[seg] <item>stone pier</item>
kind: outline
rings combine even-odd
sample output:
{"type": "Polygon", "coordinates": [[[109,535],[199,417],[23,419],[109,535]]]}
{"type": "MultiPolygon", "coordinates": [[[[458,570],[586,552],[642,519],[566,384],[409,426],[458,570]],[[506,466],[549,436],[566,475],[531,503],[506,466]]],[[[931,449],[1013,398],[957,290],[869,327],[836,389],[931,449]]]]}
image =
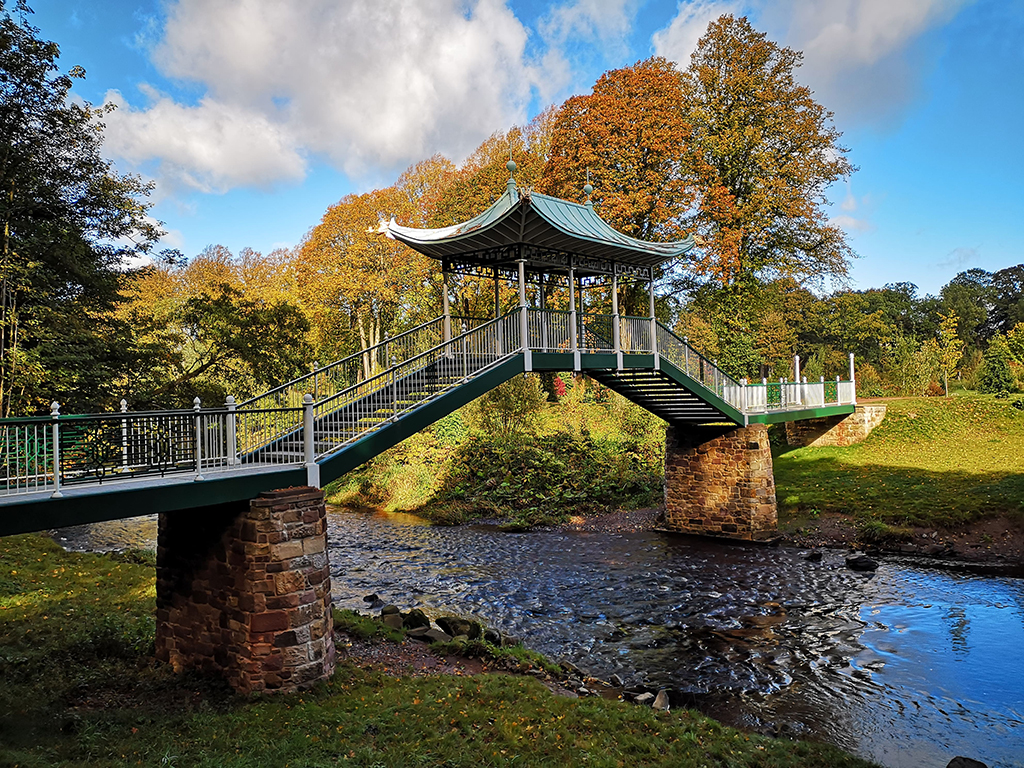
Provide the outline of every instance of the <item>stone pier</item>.
{"type": "Polygon", "coordinates": [[[786,441],[789,446],[798,447],[812,446],[817,447],[832,446],[845,447],[864,440],[873,429],[883,421],[886,414],[886,405],[857,405],[855,413],[844,416],[837,416],[786,422],[785,427],[786,441]]]}
{"type": "Polygon", "coordinates": [[[326,550],[326,516],[322,490],[300,487],[264,493],[248,503],[160,513],[158,534],[156,655],[179,671],[190,667],[221,675],[239,692],[293,692],[332,675],[335,661],[329,568],[326,550]]]}
{"type": "Polygon", "coordinates": [[[770,537],[777,529],[777,510],[772,460],[766,425],[754,425],[747,427],[669,427],[666,436],[665,469],[665,528],[691,534],[711,535],[750,540],[770,537]]]}

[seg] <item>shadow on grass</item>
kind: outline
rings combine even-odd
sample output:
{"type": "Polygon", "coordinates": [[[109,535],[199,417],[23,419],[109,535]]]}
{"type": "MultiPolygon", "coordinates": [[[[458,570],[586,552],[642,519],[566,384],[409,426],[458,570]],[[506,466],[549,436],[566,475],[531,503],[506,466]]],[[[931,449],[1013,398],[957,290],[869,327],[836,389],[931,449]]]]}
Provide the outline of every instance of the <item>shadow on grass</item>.
{"type": "Polygon", "coordinates": [[[805,512],[813,510],[851,514],[863,519],[876,519],[904,525],[958,526],[984,517],[1003,514],[1024,522],[1024,474],[1013,472],[969,472],[961,470],[935,471],[874,464],[850,464],[830,455],[810,456],[805,452],[785,451],[773,457],[777,498],[781,509],[805,512]]]}

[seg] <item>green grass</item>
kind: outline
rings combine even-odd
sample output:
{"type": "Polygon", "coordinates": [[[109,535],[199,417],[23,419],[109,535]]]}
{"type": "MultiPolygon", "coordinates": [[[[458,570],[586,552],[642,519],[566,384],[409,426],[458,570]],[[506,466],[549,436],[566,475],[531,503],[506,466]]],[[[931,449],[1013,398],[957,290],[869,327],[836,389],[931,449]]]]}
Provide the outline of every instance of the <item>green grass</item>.
{"type": "Polygon", "coordinates": [[[778,741],[737,732],[688,710],[659,715],[651,709],[597,699],[572,700],[556,697],[532,678],[496,675],[394,679],[382,673],[341,664],[332,679],[303,694],[259,698],[236,696],[219,683],[193,675],[178,675],[152,661],[154,594],[153,568],[104,556],[66,553],[45,537],[32,535],[0,539],[0,765],[39,768],[43,766],[211,766],[518,766],[522,765],[778,767],[811,766],[859,767],[869,764],[828,747],[804,742],[778,741]]]}
{"type": "Polygon", "coordinates": [[[1024,412],[1004,399],[966,393],[946,398],[919,398],[889,401],[886,419],[863,442],[846,448],[804,448],[779,451],[774,460],[777,496],[784,519],[799,519],[814,510],[852,515],[862,524],[872,521],[893,525],[956,526],[984,517],[1004,514],[1017,519],[1024,518],[1024,412]]]}

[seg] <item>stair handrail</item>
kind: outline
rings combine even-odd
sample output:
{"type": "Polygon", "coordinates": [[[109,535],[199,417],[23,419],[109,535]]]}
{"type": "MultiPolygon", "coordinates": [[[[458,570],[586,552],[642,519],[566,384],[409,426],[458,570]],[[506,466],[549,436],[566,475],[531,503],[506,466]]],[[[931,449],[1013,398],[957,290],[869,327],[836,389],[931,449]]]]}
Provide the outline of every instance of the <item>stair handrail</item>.
{"type": "MultiPolygon", "coordinates": [[[[723,379],[723,395],[725,384],[737,387],[741,386],[740,382],[729,375],[719,366],[697,350],[687,341],[681,338],[659,321],[658,328],[685,348],[691,353],[697,355],[698,359],[704,362],[720,374],[723,379]]],[[[696,379],[695,381],[711,391],[715,391],[705,383],[696,379]]],[[[684,369],[684,373],[689,377],[689,371],[684,369]]]]}
{"type": "MultiPolygon", "coordinates": [[[[464,367],[465,380],[480,374],[497,364],[523,351],[522,339],[518,339],[520,309],[516,308],[502,315],[436,346],[316,402],[314,412],[317,423],[322,424],[346,406],[337,404],[338,400],[346,397],[352,403],[386,389],[388,385],[387,380],[393,385],[398,381],[397,372],[402,368],[409,369],[402,374],[403,378],[425,368],[429,362],[415,368],[416,361],[428,359],[432,361],[444,358],[454,359],[460,346],[465,350],[465,343],[475,336],[484,337],[493,329],[499,338],[507,333],[509,342],[504,349],[491,350],[494,358],[485,365],[469,370],[468,365],[464,367]],[[357,391],[358,397],[350,396],[357,391]]],[[[317,458],[333,453],[355,438],[349,438],[326,451],[316,450],[317,458]]],[[[367,427],[360,435],[370,432],[375,427],[367,427]]],[[[397,417],[398,412],[396,400],[393,416],[397,417]]],[[[324,437],[330,437],[328,431],[323,429],[324,437]]]]}
{"type": "MultiPolygon", "coordinates": [[[[444,314],[424,323],[362,350],[353,353],[326,365],[315,369],[242,402],[236,407],[240,409],[251,410],[256,402],[265,398],[271,398],[314,378],[328,374],[338,367],[356,362],[361,363],[365,358],[374,359],[381,348],[397,344],[411,335],[425,330],[434,325],[439,336],[443,335],[444,314]]],[[[450,315],[451,321],[480,321],[481,318],[450,315]]],[[[296,393],[301,396],[296,399],[296,403],[306,391],[296,393]]],[[[384,369],[391,366],[390,360],[384,369]]]]}

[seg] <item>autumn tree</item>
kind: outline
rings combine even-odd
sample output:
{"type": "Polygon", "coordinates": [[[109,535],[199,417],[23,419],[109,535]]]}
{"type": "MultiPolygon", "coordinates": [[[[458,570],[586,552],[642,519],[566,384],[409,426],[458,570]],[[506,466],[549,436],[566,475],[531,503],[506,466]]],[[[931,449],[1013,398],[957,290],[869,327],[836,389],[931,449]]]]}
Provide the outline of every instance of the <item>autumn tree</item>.
{"type": "Polygon", "coordinates": [[[691,130],[681,148],[683,171],[696,193],[695,204],[684,222],[702,241],[695,269],[721,286],[744,294],[757,282],[779,276],[812,281],[845,277],[852,252],[840,227],[828,221],[826,191],[829,185],[854,171],[839,140],[841,135],[832,123],[832,113],[814,101],[810,89],[796,82],[795,75],[803,54],[768,40],[766,35],[755,31],[745,17],[724,16],[710,24],[682,77],[683,119],[691,130]]]}
{"type": "Polygon", "coordinates": [[[329,208],[320,223],[310,231],[300,246],[295,266],[300,295],[313,324],[314,344],[322,355],[331,359],[379,344],[387,333],[393,333],[436,313],[430,298],[430,277],[434,267],[428,258],[396,241],[374,233],[380,220],[413,221],[416,214],[407,194],[394,186],[362,194],[350,194],[329,208]]]}
{"type": "Polygon", "coordinates": [[[596,210],[611,226],[628,235],[647,240],[675,240],[685,235],[680,223],[692,197],[681,164],[681,152],[688,138],[679,72],[670,61],[656,57],[602,75],[589,95],[571,97],[560,107],[554,122],[550,154],[541,183],[541,191],[563,198],[582,201],[588,179],[594,189],[592,197],[596,210]]]}
{"type": "Polygon", "coordinates": [[[958,333],[959,317],[953,312],[946,314],[940,314],[941,319],[938,336],[940,366],[943,377],[944,394],[948,397],[948,375],[954,371],[962,358],[965,346],[958,333]]]}
{"type": "Polygon", "coordinates": [[[26,19],[30,12],[23,1],[15,5],[16,20],[0,1],[0,284],[0,416],[37,409],[56,399],[73,408],[95,408],[109,398],[111,381],[123,363],[121,340],[126,329],[109,317],[126,260],[147,253],[161,232],[146,216],[149,187],[134,176],[117,174],[101,155],[103,109],[70,98],[73,78],[85,77],[79,66],[62,75],[58,66],[58,44],[44,41],[26,19]]]}
{"type": "Polygon", "coordinates": [[[210,246],[189,262],[155,264],[130,276],[115,316],[132,330],[132,362],[118,380],[121,391],[134,408],[149,406],[181,407],[190,405],[196,395],[206,404],[220,404],[229,393],[240,401],[307,371],[312,355],[306,339],[310,327],[298,304],[288,251],[279,250],[267,255],[246,248],[236,257],[224,246],[210,246]]]}

